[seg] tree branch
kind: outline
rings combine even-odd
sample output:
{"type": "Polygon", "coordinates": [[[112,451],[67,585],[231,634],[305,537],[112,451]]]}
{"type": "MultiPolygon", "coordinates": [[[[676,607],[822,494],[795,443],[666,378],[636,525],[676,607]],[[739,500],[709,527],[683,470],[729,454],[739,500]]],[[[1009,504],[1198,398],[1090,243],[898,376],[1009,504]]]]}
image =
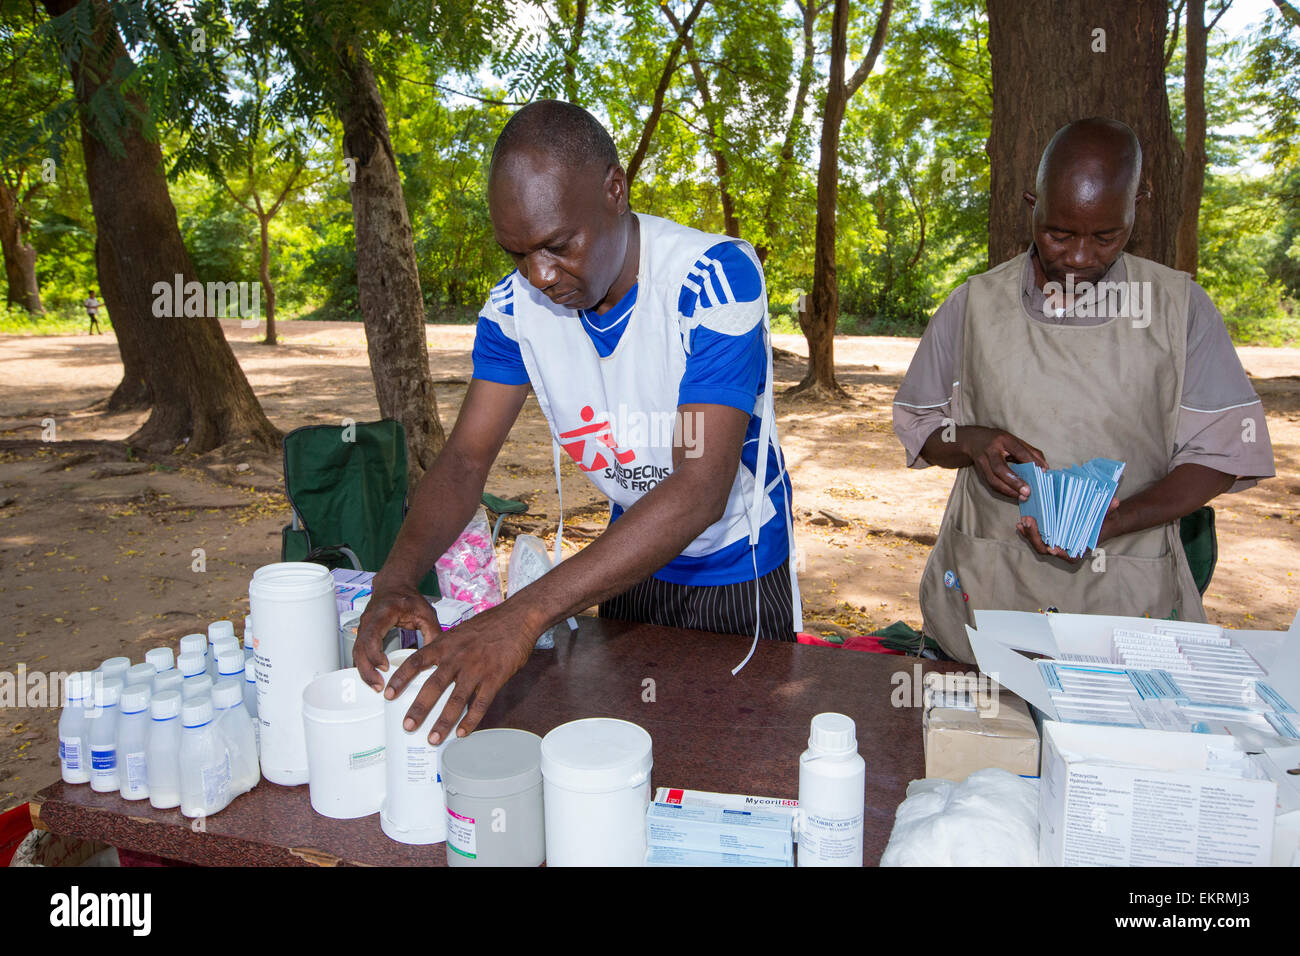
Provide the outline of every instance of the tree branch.
{"type": "Polygon", "coordinates": [[[845,87],[845,99],[851,99],[873,68],[879,55],[882,50],[893,5],[893,0],[884,0],[881,12],[867,54],[854,72],[845,87]]]}

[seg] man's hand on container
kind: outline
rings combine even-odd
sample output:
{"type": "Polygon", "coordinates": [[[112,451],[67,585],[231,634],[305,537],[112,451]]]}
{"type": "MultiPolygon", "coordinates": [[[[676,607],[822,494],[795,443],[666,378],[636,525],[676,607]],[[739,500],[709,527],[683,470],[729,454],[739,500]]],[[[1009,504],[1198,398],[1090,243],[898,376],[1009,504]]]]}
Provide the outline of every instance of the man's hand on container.
{"type": "MultiPolygon", "coordinates": [[[[403,722],[408,732],[421,726],[445,690],[454,683],[455,687],[441,714],[437,715],[428,739],[434,745],[447,738],[463,711],[467,711],[458,728],[458,734],[465,735],[475,730],[501,686],[525,664],[540,632],[529,621],[517,602],[490,609],[443,633],[427,601],[419,597],[430,619],[418,625],[425,637],[425,645],[407,658],[390,677],[384,696],[393,700],[422,671],[436,664],[437,670],[426,680],[403,722]]],[[[353,655],[364,680],[378,691],[383,680],[375,668],[380,662],[386,671],[388,662],[377,642],[388,627],[413,625],[382,622],[390,620],[396,622],[407,610],[411,599],[401,592],[387,592],[372,599],[366,614],[380,601],[373,627],[385,629],[371,633],[363,614],[362,629],[369,641],[363,647],[361,631],[353,655]]]]}

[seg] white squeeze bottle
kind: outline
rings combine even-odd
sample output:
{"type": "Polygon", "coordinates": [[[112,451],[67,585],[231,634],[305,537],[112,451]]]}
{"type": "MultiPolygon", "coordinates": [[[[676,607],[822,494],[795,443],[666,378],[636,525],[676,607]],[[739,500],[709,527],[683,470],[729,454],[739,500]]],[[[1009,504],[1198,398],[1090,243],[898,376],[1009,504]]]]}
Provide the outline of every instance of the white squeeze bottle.
{"type": "Polygon", "coordinates": [[[243,705],[242,671],[240,680],[227,679],[218,682],[213,689],[212,697],[217,727],[224,740],[230,756],[230,791],[232,798],[250,790],[260,781],[260,768],[256,741],[251,720],[243,705]]]}
{"type": "Polygon", "coordinates": [[[182,720],[183,726],[180,750],[180,797],[181,813],[188,817],[201,817],[214,814],[224,808],[230,801],[230,756],[222,736],[216,727],[213,702],[209,693],[183,701],[182,720]]]}
{"type": "Polygon", "coordinates": [[[180,658],[188,654],[197,654],[204,659],[204,669],[206,670],[207,662],[208,640],[205,634],[196,632],[184,636],[180,639],[177,666],[180,667],[180,658]]]}
{"type": "Polygon", "coordinates": [[[151,721],[149,707],[152,694],[148,687],[137,685],[123,690],[120,700],[120,711],[117,740],[117,753],[119,765],[120,795],[127,800],[140,800],[148,797],[147,772],[147,743],[151,721]]]}
{"type": "Polygon", "coordinates": [[[151,722],[146,752],[147,782],[151,806],[160,809],[176,808],[180,803],[179,751],[181,734],[180,718],[182,699],[179,691],[169,690],[155,694],[150,702],[151,722]]]}
{"type": "Polygon", "coordinates": [[[122,680],[111,679],[101,681],[94,694],[95,708],[88,712],[88,738],[91,768],[91,788],[97,792],[117,792],[120,788],[116,743],[119,714],[119,700],[124,687],[122,680]]]}
{"type": "Polygon", "coordinates": [[[90,672],[77,672],[68,675],[64,682],[65,704],[58,725],[60,762],[62,779],[65,783],[75,784],[88,783],[91,778],[88,742],[87,737],[88,730],[87,709],[93,705],[92,693],[94,680],[90,672]]]}
{"type": "Polygon", "coordinates": [[[799,796],[799,846],[797,860],[799,866],[840,866],[861,867],[863,863],[863,834],[865,791],[865,762],[857,752],[855,723],[850,717],[836,713],[823,713],[813,717],[808,748],[800,757],[799,796]]]}

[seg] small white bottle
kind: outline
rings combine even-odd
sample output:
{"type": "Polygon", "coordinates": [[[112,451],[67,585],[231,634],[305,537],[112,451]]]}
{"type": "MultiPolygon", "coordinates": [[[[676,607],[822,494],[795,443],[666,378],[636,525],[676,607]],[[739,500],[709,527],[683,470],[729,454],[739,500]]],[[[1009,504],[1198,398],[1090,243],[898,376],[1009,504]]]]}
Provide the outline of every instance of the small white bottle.
{"type": "Polygon", "coordinates": [[[125,682],[127,672],[131,665],[130,658],[122,656],[107,658],[100,666],[99,670],[103,673],[105,679],[117,679],[125,682]]]}
{"type": "Polygon", "coordinates": [[[205,673],[192,678],[186,679],[181,689],[182,698],[185,702],[196,698],[210,695],[214,681],[205,673]]]}
{"type": "Polygon", "coordinates": [[[221,620],[210,623],[207,629],[207,635],[209,644],[207,658],[209,676],[216,677],[216,662],[218,653],[216,645],[224,637],[234,637],[233,623],[228,620],[221,620]]]}
{"type": "Polygon", "coordinates": [[[158,670],[153,663],[145,662],[131,666],[128,670],[125,680],[125,686],[142,685],[140,684],[152,686],[154,679],[158,675],[158,670]]]}
{"type": "Polygon", "coordinates": [[[185,680],[190,680],[206,673],[206,662],[205,653],[186,652],[181,654],[177,662],[177,668],[185,680]]]}
{"type": "Polygon", "coordinates": [[[219,637],[212,646],[212,649],[215,653],[218,664],[217,672],[214,676],[214,682],[220,679],[219,664],[222,655],[231,654],[237,654],[242,658],[242,652],[237,638],[223,635],[219,637]]]}
{"type": "Polygon", "coordinates": [[[245,680],[245,660],[238,646],[232,648],[224,647],[218,658],[218,668],[217,683],[227,679],[237,681],[240,687],[241,699],[243,694],[243,684],[245,680]]]}
{"type": "Polygon", "coordinates": [[[146,652],[145,661],[154,665],[159,673],[175,668],[174,651],[169,647],[157,647],[146,652]]]}
{"type": "Polygon", "coordinates": [[[246,615],[244,619],[243,646],[243,652],[246,659],[252,657],[254,650],[254,638],[253,621],[251,615],[246,615]]]}
{"type": "Polygon", "coordinates": [[[217,727],[224,740],[230,756],[230,792],[232,798],[250,790],[260,781],[260,767],[252,722],[243,705],[242,673],[241,680],[222,680],[215,685],[212,695],[217,727]]]}
{"type": "Polygon", "coordinates": [[[59,741],[59,753],[62,779],[65,783],[76,784],[87,783],[92,778],[89,755],[87,710],[93,706],[93,690],[94,678],[90,672],[77,672],[68,675],[64,682],[65,705],[61,714],[58,727],[59,741]]]}
{"type": "Polygon", "coordinates": [[[121,693],[117,746],[119,765],[120,795],[127,800],[141,800],[148,797],[147,762],[147,746],[151,721],[149,708],[152,692],[148,687],[137,685],[126,689],[121,693]]]}
{"type": "Polygon", "coordinates": [[[863,866],[863,832],[865,797],[865,762],[857,752],[856,727],[852,718],[836,713],[823,713],[813,717],[808,748],[800,757],[799,794],[799,847],[797,855],[798,866],[838,866],[859,867],[863,866]]]}
{"type": "Polygon", "coordinates": [[[160,809],[170,809],[180,805],[180,786],[179,753],[182,728],[180,718],[182,699],[179,691],[169,690],[154,695],[150,703],[151,719],[146,755],[149,798],[151,806],[160,809]]]}
{"type": "Polygon", "coordinates": [[[94,694],[95,708],[87,713],[88,721],[88,736],[91,770],[91,788],[97,792],[117,792],[120,788],[117,754],[117,733],[119,718],[119,702],[124,686],[120,679],[101,680],[94,694]]]}
{"type": "Polygon", "coordinates": [[[206,669],[206,662],[208,646],[208,640],[204,633],[195,633],[185,635],[180,639],[179,646],[180,652],[178,656],[197,653],[204,658],[206,669]]]}
{"type": "Polygon", "coordinates": [[[180,692],[184,686],[185,678],[179,669],[172,669],[155,675],[152,682],[152,690],[154,694],[169,690],[180,692]]]}
{"type": "Polygon", "coordinates": [[[230,759],[225,743],[215,724],[213,702],[209,694],[184,701],[182,708],[182,734],[179,759],[180,767],[181,814],[188,817],[200,817],[212,815],[224,808],[230,801],[230,759]]]}

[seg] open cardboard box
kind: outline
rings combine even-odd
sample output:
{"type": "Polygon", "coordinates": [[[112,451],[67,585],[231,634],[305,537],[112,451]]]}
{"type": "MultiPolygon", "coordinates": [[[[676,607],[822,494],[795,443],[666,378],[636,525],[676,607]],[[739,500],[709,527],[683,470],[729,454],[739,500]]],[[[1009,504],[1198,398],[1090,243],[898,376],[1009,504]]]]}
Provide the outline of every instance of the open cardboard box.
{"type": "MultiPolygon", "coordinates": [[[[979,670],[1030,704],[1050,720],[1059,718],[1034,659],[1044,657],[1058,659],[1067,654],[1109,657],[1112,631],[1117,627],[1154,633],[1154,626],[1165,622],[1148,618],[1118,616],[988,610],[975,610],[976,628],[966,627],[979,670]]],[[[1287,631],[1239,630],[1225,629],[1224,633],[1247,650],[1267,673],[1265,681],[1294,707],[1300,708],[1300,612],[1287,631]]],[[[1210,729],[1243,737],[1243,744],[1252,751],[1279,744],[1279,737],[1267,735],[1268,739],[1252,739],[1248,728],[1224,722],[1210,729]]]]}

